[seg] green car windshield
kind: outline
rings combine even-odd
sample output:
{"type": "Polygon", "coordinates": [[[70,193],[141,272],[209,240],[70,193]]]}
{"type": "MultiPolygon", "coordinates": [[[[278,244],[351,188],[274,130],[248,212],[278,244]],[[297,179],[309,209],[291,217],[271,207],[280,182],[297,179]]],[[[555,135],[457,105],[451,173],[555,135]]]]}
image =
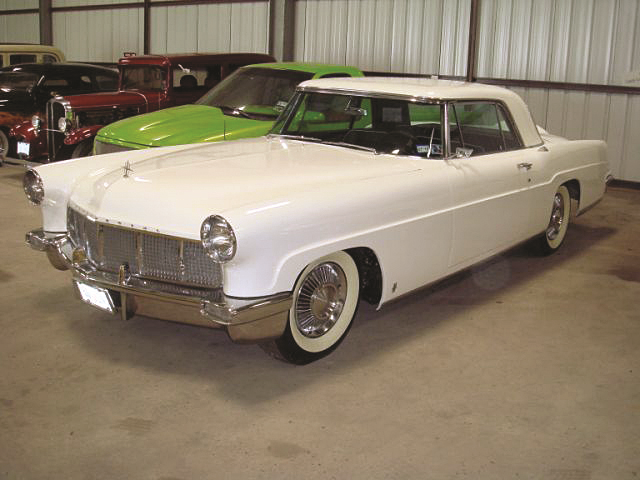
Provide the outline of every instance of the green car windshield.
{"type": "Polygon", "coordinates": [[[369,97],[338,93],[298,92],[294,98],[273,127],[271,133],[302,140],[397,155],[413,155],[428,158],[442,158],[443,154],[441,121],[444,106],[433,103],[420,103],[402,99],[369,97]]]}
{"type": "Polygon", "coordinates": [[[211,106],[219,108],[227,115],[263,120],[274,120],[285,107],[293,94],[297,85],[301,82],[313,78],[313,73],[300,71],[253,67],[245,67],[236,71],[198,100],[195,104],[211,106]]]}

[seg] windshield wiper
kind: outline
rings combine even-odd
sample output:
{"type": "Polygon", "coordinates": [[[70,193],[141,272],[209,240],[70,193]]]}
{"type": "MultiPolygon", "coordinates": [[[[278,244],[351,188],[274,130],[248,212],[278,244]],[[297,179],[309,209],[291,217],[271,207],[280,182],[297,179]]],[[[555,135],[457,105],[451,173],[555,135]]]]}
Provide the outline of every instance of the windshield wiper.
{"type": "Polygon", "coordinates": [[[219,105],[216,107],[221,109],[225,115],[229,114],[234,116],[248,118],[252,118],[252,116],[245,112],[237,108],[227,106],[219,105]]]}
{"type": "Polygon", "coordinates": [[[323,141],[324,144],[339,146],[361,150],[366,151],[373,153],[378,154],[378,151],[374,148],[340,141],[341,142],[333,141],[323,141]]]}

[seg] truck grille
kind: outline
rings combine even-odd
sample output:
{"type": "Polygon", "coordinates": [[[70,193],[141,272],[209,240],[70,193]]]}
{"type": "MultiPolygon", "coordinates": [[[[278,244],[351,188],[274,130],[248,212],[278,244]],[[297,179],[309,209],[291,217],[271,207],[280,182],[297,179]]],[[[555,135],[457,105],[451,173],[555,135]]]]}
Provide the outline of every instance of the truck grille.
{"type": "Polygon", "coordinates": [[[58,120],[65,116],[65,110],[63,105],[54,98],[47,103],[47,132],[48,154],[50,162],[55,161],[58,151],[64,144],[65,135],[58,130],[58,120]]]}
{"type": "Polygon", "coordinates": [[[121,265],[127,264],[132,275],[144,278],[191,286],[213,288],[222,286],[222,273],[220,265],[213,262],[205,253],[199,241],[174,237],[114,226],[94,221],[70,207],[67,212],[67,221],[69,233],[74,244],[84,249],[88,258],[99,270],[117,273],[121,265]]]}

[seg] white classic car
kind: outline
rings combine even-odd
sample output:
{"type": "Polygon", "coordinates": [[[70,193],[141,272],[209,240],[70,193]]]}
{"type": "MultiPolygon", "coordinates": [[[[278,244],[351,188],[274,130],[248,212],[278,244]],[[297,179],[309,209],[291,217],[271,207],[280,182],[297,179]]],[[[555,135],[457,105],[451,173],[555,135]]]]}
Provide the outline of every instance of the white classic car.
{"type": "Polygon", "coordinates": [[[389,78],[338,78],[303,82],[267,137],[214,144],[202,144],[111,154],[41,166],[25,173],[24,186],[28,198],[43,209],[43,228],[27,233],[27,242],[37,250],[45,251],[55,268],[71,269],[78,296],[90,305],[127,317],[136,314],[225,329],[233,341],[265,343],[268,351],[286,360],[303,365],[333,350],[348,332],[360,298],[379,306],[531,238],[544,254],[558,250],[565,237],[572,209],[579,215],[602,198],[610,174],[603,141],[571,141],[550,135],[536,127],[524,102],[515,94],[499,87],[438,80],[389,78]]]}

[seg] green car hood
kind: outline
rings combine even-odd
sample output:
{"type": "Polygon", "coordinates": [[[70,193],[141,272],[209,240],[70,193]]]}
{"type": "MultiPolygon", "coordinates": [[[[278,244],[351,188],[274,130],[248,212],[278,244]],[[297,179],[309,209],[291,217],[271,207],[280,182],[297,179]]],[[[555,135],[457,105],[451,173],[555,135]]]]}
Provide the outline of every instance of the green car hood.
{"type": "Polygon", "coordinates": [[[208,106],[190,104],[161,110],[147,114],[132,117],[110,124],[99,131],[97,136],[98,140],[112,144],[137,148],[169,146],[202,142],[211,142],[261,136],[267,134],[275,120],[264,121],[224,115],[219,108],[208,106]],[[131,143],[125,139],[135,138],[137,142],[131,143]]]}

